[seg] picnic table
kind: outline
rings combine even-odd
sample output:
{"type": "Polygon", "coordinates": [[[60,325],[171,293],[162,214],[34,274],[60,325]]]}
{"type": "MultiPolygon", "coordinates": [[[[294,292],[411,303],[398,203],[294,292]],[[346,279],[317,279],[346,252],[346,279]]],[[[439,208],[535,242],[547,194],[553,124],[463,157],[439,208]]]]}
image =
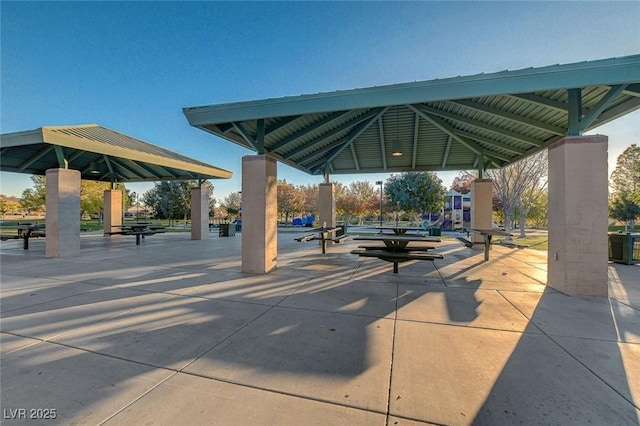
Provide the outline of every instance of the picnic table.
{"type": "Polygon", "coordinates": [[[3,234],[2,240],[13,239],[23,239],[23,249],[28,251],[29,247],[29,238],[46,237],[45,224],[32,224],[28,223],[26,224],[19,224],[17,227],[9,229],[17,229],[17,235],[8,236],[3,234]]]}
{"type": "Polygon", "coordinates": [[[490,250],[492,237],[495,235],[504,236],[511,236],[511,234],[507,232],[498,229],[492,228],[494,229],[471,229],[472,232],[480,233],[483,237],[485,247],[484,252],[484,260],[487,261],[489,260],[489,252],[490,250]]]}
{"type": "Polygon", "coordinates": [[[357,254],[362,257],[375,257],[393,263],[393,273],[398,273],[398,269],[399,263],[411,260],[427,260],[442,259],[444,256],[437,254],[430,254],[426,251],[436,248],[432,246],[408,247],[411,242],[441,242],[440,238],[421,235],[415,235],[397,234],[381,234],[370,236],[357,236],[352,239],[355,241],[375,241],[384,243],[383,245],[375,246],[359,246],[362,250],[354,250],[350,253],[357,254]]]}
{"type": "Polygon", "coordinates": [[[103,233],[106,235],[132,235],[136,236],[136,245],[140,245],[141,239],[144,239],[145,236],[152,235],[165,232],[164,226],[145,222],[146,223],[136,223],[118,226],[116,227],[121,229],[118,231],[110,231],[103,233]]]}
{"type": "Polygon", "coordinates": [[[294,239],[299,242],[305,242],[314,240],[319,239],[321,242],[322,254],[326,254],[326,245],[328,241],[332,241],[337,243],[347,238],[347,235],[344,234],[340,235],[335,235],[339,230],[343,230],[343,227],[319,227],[310,229],[306,232],[312,232],[311,234],[307,234],[303,236],[297,237],[294,239]],[[313,234],[314,231],[317,235],[313,234]]]}
{"type": "Polygon", "coordinates": [[[425,231],[425,229],[421,227],[417,227],[397,226],[376,226],[375,229],[377,229],[381,231],[381,232],[385,230],[391,230],[396,235],[404,235],[408,232],[413,231],[418,232],[425,231]]]}

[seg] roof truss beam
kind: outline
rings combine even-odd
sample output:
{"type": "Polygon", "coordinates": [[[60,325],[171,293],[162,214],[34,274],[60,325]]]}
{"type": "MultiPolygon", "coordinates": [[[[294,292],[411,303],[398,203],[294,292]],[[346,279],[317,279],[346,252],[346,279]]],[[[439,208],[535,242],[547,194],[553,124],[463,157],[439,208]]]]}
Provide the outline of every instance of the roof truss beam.
{"type": "Polygon", "coordinates": [[[452,138],[451,135],[448,135],[446,144],[445,149],[442,160],[442,165],[441,163],[442,168],[445,168],[447,164],[448,159],[451,146],[452,142],[452,138]]]}
{"type": "Polygon", "coordinates": [[[539,105],[544,107],[553,109],[560,112],[567,113],[569,108],[568,105],[562,102],[550,99],[537,95],[530,93],[523,93],[521,94],[514,94],[516,95],[509,94],[505,95],[531,103],[539,105]]]}
{"type": "Polygon", "coordinates": [[[268,136],[274,133],[287,126],[302,116],[303,115],[295,115],[293,116],[285,117],[276,123],[268,127],[265,132],[265,136],[268,136]]]}
{"type": "Polygon", "coordinates": [[[357,156],[353,144],[350,144],[349,146],[356,169],[356,170],[360,170],[360,168],[357,156]]]}
{"type": "Polygon", "coordinates": [[[350,111],[339,111],[330,114],[318,121],[296,133],[271,146],[269,150],[271,152],[275,152],[300,139],[326,125],[350,113],[350,111]]]}
{"type": "MultiPolygon", "coordinates": [[[[388,107],[373,110],[377,113],[357,125],[352,134],[348,135],[346,141],[343,140],[337,141],[334,147],[330,148],[329,153],[326,159],[322,159],[308,166],[314,173],[317,171],[317,166],[324,163],[327,163],[337,156],[344,149],[351,144],[353,144],[356,139],[375,122],[379,121],[380,117],[388,110],[388,107]]],[[[322,156],[324,154],[320,153],[315,155],[315,158],[322,156]]],[[[307,163],[309,159],[305,159],[301,164],[307,163]]]]}
{"type": "Polygon", "coordinates": [[[380,149],[382,161],[382,168],[387,171],[386,153],[386,149],[385,144],[386,146],[384,135],[384,129],[382,119],[381,117],[378,121],[378,133],[379,137],[380,149]]]}
{"type": "Polygon", "coordinates": [[[457,100],[455,101],[449,101],[449,103],[458,105],[491,115],[498,118],[502,118],[510,121],[525,125],[552,133],[556,135],[564,135],[564,129],[560,127],[548,124],[516,114],[504,111],[472,101],[466,100],[457,100]]]}
{"type": "Polygon", "coordinates": [[[640,97],[640,83],[636,83],[638,84],[633,84],[627,85],[623,93],[627,95],[636,97],[640,97]]]}
{"type": "Polygon", "coordinates": [[[284,158],[289,159],[294,157],[299,154],[322,144],[337,135],[353,127],[357,127],[361,123],[366,122],[372,117],[378,116],[379,112],[383,109],[374,109],[363,115],[355,118],[343,124],[311,141],[303,145],[288,153],[284,158]]]}
{"type": "Polygon", "coordinates": [[[36,162],[52,151],[55,147],[50,145],[42,150],[37,154],[21,165],[18,170],[20,172],[24,171],[34,163],[36,162]]]}
{"type": "Polygon", "coordinates": [[[525,150],[510,146],[506,144],[480,135],[474,134],[464,131],[458,130],[457,132],[458,134],[471,140],[496,147],[500,149],[508,151],[518,155],[525,155],[526,151],[525,150]]]}
{"type": "MultiPolygon", "coordinates": [[[[475,153],[479,155],[483,153],[483,148],[472,141],[458,135],[457,130],[440,118],[435,117],[428,112],[422,111],[423,105],[417,106],[407,105],[412,109],[420,114],[420,116],[434,125],[458,142],[462,144],[475,153]]],[[[496,157],[508,162],[510,159],[501,156],[500,154],[492,152],[490,155],[486,155],[486,157],[493,161],[496,166],[501,167],[500,163],[496,158],[496,157]]]]}
{"type": "Polygon", "coordinates": [[[68,167],[68,161],[65,155],[63,148],[57,145],[53,147],[57,158],[59,167],[65,169],[69,168],[68,167]]]}
{"type": "Polygon", "coordinates": [[[426,105],[420,105],[419,108],[423,111],[427,113],[475,127],[484,130],[500,135],[509,137],[533,146],[542,146],[542,141],[500,128],[500,127],[492,125],[476,120],[460,116],[456,114],[440,110],[436,108],[426,105]]]}
{"type": "Polygon", "coordinates": [[[253,139],[250,134],[245,128],[242,124],[241,122],[235,122],[234,121],[233,126],[238,133],[253,149],[253,150],[258,151],[258,148],[255,141],[253,139]]]}
{"type": "Polygon", "coordinates": [[[625,89],[627,85],[619,85],[611,88],[603,97],[598,103],[598,104],[588,111],[585,115],[580,121],[580,126],[582,131],[585,131],[600,115],[611,103],[614,99],[618,97],[625,89]]]}
{"type": "Polygon", "coordinates": [[[640,108],[640,97],[633,97],[623,103],[604,111],[598,118],[593,127],[597,127],[626,114],[630,111],[635,110],[640,108]]]}

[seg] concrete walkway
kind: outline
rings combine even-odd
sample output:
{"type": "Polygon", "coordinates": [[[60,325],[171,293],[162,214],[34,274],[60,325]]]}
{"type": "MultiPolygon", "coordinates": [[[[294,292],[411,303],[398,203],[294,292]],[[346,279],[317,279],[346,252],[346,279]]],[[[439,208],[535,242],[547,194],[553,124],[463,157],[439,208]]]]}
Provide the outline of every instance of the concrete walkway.
{"type": "Polygon", "coordinates": [[[20,240],[1,243],[1,403],[3,424],[154,425],[464,425],[471,424],[640,425],[640,267],[610,264],[610,298],[568,297],[546,287],[546,252],[494,247],[490,262],[482,262],[483,251],[466,248],[457,241],[444,242],[436,251],[446,256],[443,261],[403,263],[395,276],[390,263],[349,254],[357,242],[333,245],[324,256],[316,242],[296,243],[291,233],[279,233],[278,270],[268,275],[247,275],[240,272],[241,236],[191,241],[188,233],[149,236],[139,247],[131,237],[82,236],[80,257],[71,259],[45,259],[44,240],[32,240],[29,251],[22,250],[20,240]]]}

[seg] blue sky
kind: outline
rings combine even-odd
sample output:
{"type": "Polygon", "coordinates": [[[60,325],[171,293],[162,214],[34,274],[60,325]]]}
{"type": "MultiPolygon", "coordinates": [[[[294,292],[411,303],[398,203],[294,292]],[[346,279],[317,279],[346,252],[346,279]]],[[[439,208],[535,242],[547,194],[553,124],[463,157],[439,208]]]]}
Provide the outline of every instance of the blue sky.
{"type": "MultiPolygon", "coordinates": [[[[4,133],[28,130],[43,126],[95,123],[234,172],[232,180],[214,180],[215,197],[220,199],[241,188],[241,157],[252,152],[189,126],[182,112],[183,107],[304,94],[406,82],[623,56],[640,53],[640,2],[193,2],[1,2],[1,54],[0,131],[4,133]]],[[[596,130],[609,136],[609,166],[611,171],[619,154],[632,143],[640,144],[640,110],[596,130]]],[[[28,175],[0,172],[0,194],[19,195],[32,184],[28,175]]],[[[310,176],[279,163],[278,177],[295,184],[320,183],[321,177],[310,176]]],[[[332,178],[341,182],[385,179],[388,175],[337,175],[332,178]]],[[[133,191],[144,192],[152,184],[128,184],[133,191]]],[[[455,173],[440,174],[448,187],[455,173]]]]}

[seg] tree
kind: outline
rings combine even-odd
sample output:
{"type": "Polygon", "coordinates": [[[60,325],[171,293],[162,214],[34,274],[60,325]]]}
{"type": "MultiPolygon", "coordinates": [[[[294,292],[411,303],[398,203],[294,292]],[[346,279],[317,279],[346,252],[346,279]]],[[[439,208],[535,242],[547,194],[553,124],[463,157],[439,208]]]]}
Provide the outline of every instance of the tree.
{"type": "Polygon", "coordinates": [[[528,221],[530,221],[533,226],[539,228],[544,228],[548,227],[548,191],[544,188],[539,188],[536,194],[532,198],[529,211],[526,216],[528,221]]]}
{"type": "Polygon", "coordinates": [[[546,192],[548,182],[547,178],[548,174],[548,164],[547,151],[545,150],[526,159],[526,163],[525,172],[529,178],[520,194],[518,205],[520,216],[520,238],[526,238],[525,228],[526,219],[533,206],[537,204],[540,199],[546,192]]]}
{"type": "Polygon", "coordinates": [[[299,191],[294,185],[290,184],[285,180],[279,180],[277,188],[277,198],[278,214],[284,216],[285,220],[285,225],[288,226],[289,220],[289,216],[293,214],[302,212],[304,205],[304,196],[303,192],[299,191]]]}
{"type": "Polygon", "coordinates": [[[634,194],[640,191],[640,148],[633,143],[630,147],[626,148],[620,156],[618,156],[615,169],[611,175],[611,179],[614,193],[624,193],[629,192],[634,194]]]}
{"type": "Polygon", "coordinates": [[[242,202],[242,196],[241,192],[235,192],[229,194],[224,200],[221,205],[226,211],[226,216],[236,217],[239,215],[242,202]]]}
{"type": "Polygon", "coordinates": [[[190,204],[191,194],[191,189],[198,185],[197,181],[189,180],[191,181],[164,181],[155,183],[155,186],[144,194],[143,199],[144,203],[155,211],[157,216],[162,219],[169,219],[171,224],[171,220],[183,216],[186,228],[186,222],[190,214],[191,202],[190,204]]]}
{"type": "Polygon", "coordinates": [[[5,214],[10,214],[14,215],[19,213],[21,209],[20,203],[14,199],[8,199],[3,196],[0,196],[0,212],[2,215],[2,219],[4,219],[5,214]]]}
{"type": "Polygon", "coordinates": [[[467,172],[460,172],[454,179],[452,183],[451,189],[462,194],[466,194],[471,192],[471,184],[475,178],[473,175],[467,172]]]}
{"type": "Polygon", "coordinates": [[[635,225],[636,219],[640,214],[640,172],[640,148],[632,143],[617,159],[616,169],[612,172],[611,179],[614,193],[609,207],[612,218],[629,222],[632,232],[635,231],[635,225]]]}
{"type": "Polygon", "coordinates": [[[112,185],[108,182],[81,180],[80,197],[81,211],[90,214],[98,214],[104,209],[104,191],[110,189],[112,185]]]}
{"type": "Polygon", "coordinates": [[[363,217],[372,213],[373,200],[377,202],[376,190],[370,182],[364,181],[356,181],[351,183],[339,197],[336,197],[336,208],[341,210],[346,215],[346,223],[348,224],[352,216],[358,217],[358,223],[362,224],[363,217]]]}
{"type": "Polygon", "coordinates": [[[621,192],[613,196],[613,198],[609,205],[610,216],[614,219],[630,223],[631,232],[635,232],[635,220],[640,214],[640,204],[639,200],[632,198],[630,192],[621,192]]]}
{"type": "Polygon", "coordinates": [[[46,180],[45,176],[38,175],[34,175],[30,177],[34,184],[33,188],[29,188],[23,191],[21,198],[20,204],[22,208],[27,214],[31,214],[32,211],[44,210],[46,203],[46,180]]]}
{"type": "MultiPolygon", "coordinates": [[[[546,179],[548,170],[546,156],[546,152],[541,152],[502,168],[490,170],[486,171],[486,177],[492,179],[495,193],[503,209],[505,218],[504,223],[506,232],[510,232],[512,228],[512,220],[516,207],[521,205],[523,201],[523,194],[527,188],[531,188],[533,194],[543,181],[546,185],[546,179]]],[[[525,227],[523,222],[521,228],[525,227]]]]}
{"type": "Polygon", "coordinates": [[[443,187],[442,182],[434,172],[408,172],[397,175],[393,175],[386,181],[385,188],[385,192],[390,206],[396,206],[401,210],[417,214],[425,212],[439,211],[442,207],[444,200],[444,193],[446,189],[443,187]]]}
{"type": "Polygon", "coordinates": [[[298,190],[303,193],[304,198],[303,211],[305,213],[308,215],[313,215],[318,218],[319,212],[318,199],[319,189],[317,184],[309,184],[302,186],[302,185],[298,187],[298,190]]]}

